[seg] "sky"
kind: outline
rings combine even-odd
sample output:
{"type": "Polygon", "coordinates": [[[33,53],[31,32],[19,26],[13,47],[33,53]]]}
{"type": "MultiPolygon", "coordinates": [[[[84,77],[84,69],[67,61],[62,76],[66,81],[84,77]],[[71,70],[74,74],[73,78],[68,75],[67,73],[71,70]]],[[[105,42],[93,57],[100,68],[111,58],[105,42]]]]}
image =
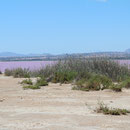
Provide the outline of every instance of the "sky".
{"type": "Polygon", "coordinates": [[[29,53],[49,53],[53,54],[72,53],[83,53],[105,51],[123,51],[130,48],[130,0],[0,0],[0,52],[11,52],[28,54],[29,53]]]}

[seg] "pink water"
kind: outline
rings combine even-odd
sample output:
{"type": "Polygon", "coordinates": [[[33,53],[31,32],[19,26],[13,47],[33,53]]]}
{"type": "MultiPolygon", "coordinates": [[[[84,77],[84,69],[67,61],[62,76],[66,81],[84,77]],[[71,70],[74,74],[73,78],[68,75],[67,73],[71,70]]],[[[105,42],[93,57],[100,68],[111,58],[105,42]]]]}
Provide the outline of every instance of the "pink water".
{"type": "MultiPolygon", "coordinates": [[[[55,63],[54,61],[18,61],[14,62],[0,62],[0,71],[4,72],[6,68],[7,69],[11,69],[20,68],[18,67],[23,68],[24,68],[32,70],[36,70],[44,67],[48,65],[51,65],[55,63]]],[[[130,69],[130,60],[116,60],[119,64],[123,65],[127,65],[130,69]]]]}
{"type": "Polygon", "coordinates": [[[130,70],[130,60],[117,60],[117,61],[119,64],[124,65],[128,67],[130,70]]]}
{"type": "Polygon", "coordinates": [[[19,68],[19,67],[24,69],[24,68],[32,70],[34,70],[42,68],[48,65],[51,65],[55,63],[54,61],[18,61],[14,62],[0,62],[0,71],[4,72],[6,68],[7,69],[14,69],[19,68]]]}

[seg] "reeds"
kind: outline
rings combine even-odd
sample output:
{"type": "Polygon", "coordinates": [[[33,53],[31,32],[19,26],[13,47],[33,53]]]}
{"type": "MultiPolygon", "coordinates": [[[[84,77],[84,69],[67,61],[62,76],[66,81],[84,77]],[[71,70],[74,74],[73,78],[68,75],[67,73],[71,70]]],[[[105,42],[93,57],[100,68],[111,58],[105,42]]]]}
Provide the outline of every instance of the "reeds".
{"type": "Polygon", "coordinates": [[[7,69],[5,71],[5,75],[8,76],[13,76],[15,78],[29,78],[31,73],[29,70],[30,69],[26,69],[18,68],[16,69],[11,70],[7,69]]]}
{"type": "Polygon", "coordinates": [[[41,70],[36,74],[43,75],[46,77],[54,77],[56,73],[60,73],[59,74],[66,72],[70,73],[73,72],[76,80],[89,77],[90,75],[94,73],[94,74],[98,74],[106,76],[112,79],[112,81],[119,81],[117,82],[124,80],[125,78],[130,76],[130,71],[126,66],[122,66],[115,62],[111,60],[103,58],[97,58],[89,59],[81,58],[77,59],[73,58],[68,58],[68,59],[61,61],[60,61],[56,64],[52,66],[48,66],[44,69],[41,70]]]}
{"type": "Polygon", "coordinates": [[[81,80],[83,79],[88,80],[93,77],[95,77],[97,74],[97,77],[105,76],[104,77],[103,81],[105,81],[105,77],[108,78],[114,82],[120,82],[124,80],[128,77],[130,77],[130,71],[126,66],[122,66],[116,62],[105,58],[104,58],[82,58],[69,57],[63,60],[60,60],[56,63],[54,65],[46,66],[46,67],[39,70],[34,71],[30,71],[27,69],[22,69],[20,68],[12,70],[5,70],[5,75],[8,76],[14,76],[15,78],[22,77],[26,78],[31,77],[45,77],[45,79],[49,82],[53,82],[58,83],[56,82],[64,83],[68,83],[81,80]]]}

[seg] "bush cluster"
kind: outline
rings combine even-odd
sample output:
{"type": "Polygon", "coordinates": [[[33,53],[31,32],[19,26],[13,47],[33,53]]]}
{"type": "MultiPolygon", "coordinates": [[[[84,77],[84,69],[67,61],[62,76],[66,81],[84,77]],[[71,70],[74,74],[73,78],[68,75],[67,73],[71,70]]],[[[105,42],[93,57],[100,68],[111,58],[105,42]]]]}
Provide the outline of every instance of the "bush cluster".
{"type": "Polygon", "coordinates": [[[48,83],[45,79],[44,77],[40,77],[40,79],[37,79],[36,85],[39,86],[47,86],[48,84],[48,83]]]}
{"type": "Polygon", "coordinates": [[[26,79],[22,81],[21,84],[24,84],[33,85],[33,83],[31,79],[26,79]]]}
{"type": "Polygon", "coordinates": [[[126,109],[113,108],[109,108],[108,106],[103,103],[99,103],[99,108],[96,109],[97,114],[98,113],[102,113],[106,115],[127,115],[125,114],[130,113],[130,111],[126,109]]]}
{"type": "Polygon", "coordinates": [[[74,89],[86,91],[93,90],[97,90],[95,91],[101,90],[108,89],[111,84],[112,84],[112,80],[109,78],[105,76],[99,75],[93,75],[88,79],[82,79],[76,82],[76,86],[72,88],[74,89]]]}
{"type": "Polygon", "coordinates": [[[30,73],[29,69],[26,69],[18,68],[16,69],[11,70],[7,69],[5,71],[5,75],[8,76],[13,76],[15,78],[29,78],[30,77],[30,73]]]}
{"type": "Polygon", "coordinates": [[[67,70],[63,71],[55,72],[52,78],[52,82],[55,83],[60,83],[58,82],[63,83],[69,83],[73,81],[77,75],[77,73],[72,71],[68,71],[67,70]]]}
{"type": "Polygon", "coordinates": [[[77,59],[73,58],[68,58],[68,59],[60,61],[52,66],[48,66],[44,69],[39,70],[37,73],[37,75],[43,75],[45,77],[50,77],[50,79],[56,77],[56,81],[60,81],[64,82],[60,79],[63,76],[62,80],[63,79],[69,79],[70,74],[65,74],[68,73],[68,72],[73,74],[74,72],[73,78],[70,78],[70,82],[74,77],[74,79],[79,80],[84,78],[88,78],[92,73],[103,75],[108,77],[114,81],[119,82],[123,80],[127,77],[130,77],[130,71],[126,66],[122,66],[117,63],[114,61],[108,59],[102,58],[85,59],[81,58],[77,59]]]}
{"type": "Polygon", "coordinates": [[[116,92],[121,92],[123,87],[122,84],[115,84],[113,83],[110,87],[110,89],[116,92]]]}
{"type": "Polygon", "coordinates": [[[130,89],[130,78],[128,78],[122,82],[122,86],[125,88],[130,89]]]}
{"type": "Polygon", "coordinates": [[[43,86],[47,86],[48,84],[44,77],[41,77],[37,79],[36,83],[33,83],[31,79],[26,79],[21,82],[22,85],[23,83],[23,86],[24,84],[23,89],[40,89],[42,85],[43,86]]]}

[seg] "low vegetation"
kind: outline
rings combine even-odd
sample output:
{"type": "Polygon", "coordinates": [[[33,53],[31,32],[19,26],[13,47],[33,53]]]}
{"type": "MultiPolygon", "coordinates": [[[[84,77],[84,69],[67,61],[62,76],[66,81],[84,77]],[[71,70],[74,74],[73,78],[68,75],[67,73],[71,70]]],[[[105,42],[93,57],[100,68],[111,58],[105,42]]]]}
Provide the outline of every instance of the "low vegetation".
{"type": "Polygon", "coordinates": [[[123,87],[122,84],[115,84],[113,83],[110,87],[110,89],[116,92],[121,92],[123,87]]]}
{"type": "Polygon", "coordinates": [[[5,73],[4,71],[5,76],[13,76],[13,70],[7,69],[5,69],[5,73]]]}
{"type": "Polygon", "coordinates": [[[127,78],[127,79],[123,81],[122,86],[125,88],[130,89],[130,78],[127,78]]]}
{"type": "Polygon", "coordinates": [[[95,111],[98,113],[102,113],[106,115],[125,115],[129,113],[130,113],[130,111],[126,109],[112,108],[109,107],[103,103],[99,103],[99,109],[98,107],[95,111]]]}
{"type": "Polygon", "coordinates": [[[21,84],[24,84],[33,85],[33,83],[31,79],[26,79],[22,81],[21,84]]]}
{"type": "MultiPolygon", "coordinates": [[[[98,91],[99,90],[110,89],[116,92],[121,92],[123,87],[128,88],[130,88],[130,77],[130,71],[126,66],[122,66],[115,62],[111,60],[104,58],[90,58],[88,59],[84,58],[80,58],[70,57],[68,58],[60,61],[54,64],[41,69],[36,71],[30,71],[27,69],[22,69],[20,68],[12,70],[6,69],[5,71],[5,75],[8,76],[12,76],[16,78],[23,78],[36,77],[40,77],[42,78],[38,79],[36,85],[41,86],[45,86],[49,84],[46,82],[61,83],[72,83],[76,86],[72,88],[74,89],[86,91],[94,90],[98,91]],[[116,82],[118,84],[113,84],[116,82]]],[[[31,82],[30,85],[32,85],[31,82]]]]}
{"type": "Polygon", "coordinates": [[[18,68],[16,69],[11,70],[7,69],[5,71],[5,75],[8,76],[13,76],[15,78],[29,78],[30,76],[30,71],[27,69],[18,68]]]}
{"type": "Polygon", "coordinates": [[[23,86],[23,89],[40,89],[41,87],[37,85],[26,85],[28,86],[23,86]]]}
{"type": "Polygon", "coordinates": [[[71,89],[76,90],[81,90],[85,91],[96,90],[96,91],[101,90],[108,89],[109,87],[112,83],[111,79],[108,78],[108,77],[100,75],[92,75],[91,77],[87,79],[83,79],[76,82],[76,86],[71,89]]]}
{"type": "Polygon", "coordinates": [[[48,83],[45,79],[44,77],[40,77],[40,79],[37,79],[36,85],[39,86],[47,86],[48,84],[48,83]]]}
{"type": "Polygon", "coordinates": [[[41,75],[48,78],[48,77],[53,80],[57,79],[56,80],[56,81],[61,82],[66,81],[66,79],[70,81],[74,79],[75,80],[79,80],[89,78],[93,73],[96,74],[103,75],[109,78],[114,82],[120,82],[127,78],[125,77],[130,77],[130,71],[126,66],[122,66],[115,62],[111,60],[103,58],[84,59],[83,58],[81,59],[69,58],[63,61],[60,61],[56,64],[52,66],[48,66],[44,69],[38,71],[40,72],[36,74],[39,75],[41,75]],[[63,77],[62,80],[59,78],[63,77]]]}
{"type": "Polygon", "coordinates": [[[52,80],[53,83],[70,83],[74,80],[77,75],[77,73],[73,71],[69,71],[65,70],[67,71],[59,71],[54,73],[52,80]]]}
{"type": "Polygon", "coordinates": [[[33,83],[31,79],[26,79],[21,82],[22,85],[23,83],[23,89],[40,89],[42,85],[43,86],[47,86],[48,84],[44,77],[41,77],[37,79],[36,83],[33,83]]]}

